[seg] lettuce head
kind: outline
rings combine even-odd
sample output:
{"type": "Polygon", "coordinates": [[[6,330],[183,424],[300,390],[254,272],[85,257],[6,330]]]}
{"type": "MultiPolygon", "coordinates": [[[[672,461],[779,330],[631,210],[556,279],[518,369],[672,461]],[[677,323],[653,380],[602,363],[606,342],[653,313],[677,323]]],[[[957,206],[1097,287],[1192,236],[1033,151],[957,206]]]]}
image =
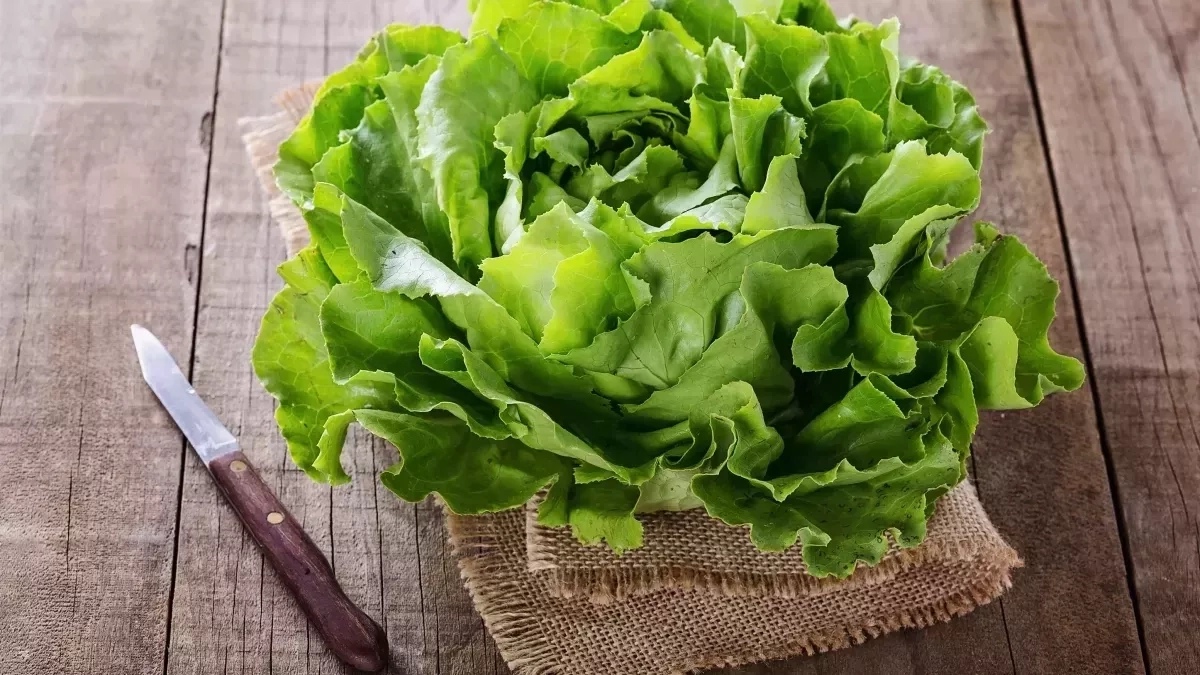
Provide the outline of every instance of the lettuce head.
{"type": "Polygon", "coordinates": [[[899,56],[899,23],[837,20],[823,0],[477,0],[469,38],[435,26],[389,25],[319,89],[310,113],[278,150],[277,183],[304,213],[313,243],[279,268],[285,284],[266,312],[253,354],[257,376],[278,401],[277,420],[294,462],[317,481],[346,482],[339,454],[352,423],[396,445],[401,459],[380,480],[402,499],[414,501],[435,493],[457,514],[513,509],[548,489],[538,517],[619,551],[641,545],[640,513],[702,507],[714,518],[743,527],[764,552],[799,546],[812,574],[842,576],[881,559],[889,544],[918,545],[939,497],[962,480],[980,409],[1031,408],[1049,394],[1080,387],[1084,370],[1047,343],[1059,286],[1024,245],[985,222],[975,226],[975,246],[947,263],[949,233],[978,205],[985,124],[969,91],[937,69],[899,56]]]}

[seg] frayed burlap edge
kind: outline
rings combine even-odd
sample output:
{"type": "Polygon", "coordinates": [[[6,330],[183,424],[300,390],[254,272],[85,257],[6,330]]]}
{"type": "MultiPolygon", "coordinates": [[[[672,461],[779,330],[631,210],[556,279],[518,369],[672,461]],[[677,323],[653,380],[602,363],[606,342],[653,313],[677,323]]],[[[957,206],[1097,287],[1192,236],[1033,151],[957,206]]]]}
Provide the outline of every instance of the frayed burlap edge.
{"type": "Polygon", "coordinates": [[[488,520],[497,516],[460,516],[443,507],[448,538],[466,588],[476,608],[510,668],[527,675],[556,675],[563,672],[555,663],[557,645],[550,640],[524,598],[523,587],[504,560],[495,554],[500,544],[495,528],[489,525],[488,520]],[[481,582],[483,578],[498,575],[510,577],[500,582],[481,582]]]}
{"type": "MultiPolygon", "coordinates": [[[[619,602],[630,598],[666,590],[705,592],[729,596],[770,596],[786,598],[809,597],[860,586],[883,584],[919,566],[961,562],[988,569],[1017,568],[1023,565],[1018,553],[996,532],[980,506],[973,485],[965,481],[942,500],[958,501],[959,516],[982,526],[982,531],[969,538],[948,538],[936,536],[931,522],[931,535],[916,548],[899,548],[893,541],[889,552],[881,562],[873,566],[862,564],[849,578],[815,577],[807,573],[796,555],[790,563],[793,567],[786,572],[751,572],[732,569],[715,570],[679,564],[633,565],[628,563],[628,553],[623,557],[612,556],[608,564],[582,568],[560,565],[559,552],[542,542],[553,530],[537,522],[538,498],[526,506],[526,550],[529,570],[545,576],[549,581],[550,593],[563,598],[583,597],[597,603],[619,602]]],[[[719,531],[722,537],[748,537],[745,528],[720,529],[729,527],[706,519],[702,534],[709,535],[719,531]]],[[[762,553],[764,557],[781,555],[762,553]]]]}
{"type": "Polygon", "coordinates": [[[770,596],[784,598],[811,597],[850,588],[883,584],[915,568],[930,564],[943,565],[950,559],[982,569],[1015,569],[1023,566],[1023,562],[1013,549],[999,547],[989,550],[963,545],[948,545],[907,549],[904,554],[883,561],[872,567],[863,567],[848,578],[814,577],[804,573],[780,574],[713,572],[674,566],[659,568],[614,568],[602,570],[560,570],[530,563],[530,572],[551,574],[550,591],[557,597],[569,598],[582,597],[599,604],[617,602],[665,590],[711,593],[733,597],[755,597],[770,596]]]}

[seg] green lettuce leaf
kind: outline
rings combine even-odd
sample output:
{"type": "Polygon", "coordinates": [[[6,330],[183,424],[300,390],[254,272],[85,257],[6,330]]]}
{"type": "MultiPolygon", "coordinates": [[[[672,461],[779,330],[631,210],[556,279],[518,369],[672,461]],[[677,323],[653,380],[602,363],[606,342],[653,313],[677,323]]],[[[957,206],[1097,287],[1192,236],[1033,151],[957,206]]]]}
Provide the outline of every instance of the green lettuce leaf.
{"type": "Polygon", "coordinates": [[[776,24],[759,14],[752,14],[744,19],[748,35],[748,43],[741,87],[749,97],[757,97],[765,94],[779,96],[785,109],[796,115],[806,115],[814,107],[810,99],[810,88],[823,69],[829,57],[829,50],[825,39],[819,32],[805,26],[776,24]]]}
{"type": "MultiPolygon", "coordinates": [[[[333,476],[313,465],[321,451],[318,447],[330,418],[350,410],[362,408],[393,410],[398,409],[394,378],[372,372],[356,372],[341,383],[335,380],[329,365],[329,354],[321,332],[320,309],[337,280],[316,249],[309,247],[279,268],[286,285],[276,296],[264,316],[252,356],[255,372],[265,389],[279,401],[276,418],[293,462],[316,480],[329,480],[333,476]]],[[[335,422],[332,431],[339,447],[344,437],[344,423],[335,422]]]]}
{"type": "Polygon", "coordinates": [[[496,440],[477,436],[457,418],[446,415],[420,416],[372,410],[359,410],[354,413],[356,421],[370,432],[386,440],[399,449],[401,461],[381,473],[381,480],[386,487],[406,501],[418,502],[432,493],[437,493],[454,512],[470,514],[499,511],[520,506],[557,477],[565,464],[562,460],[548,453],[532,449],[513,439],[496,440]]]}
{"type": "Polygon", "coordinates": [[[533,3],[524,14],[501,22],[496,32],[496,38],[501,48],[512,57],[522,75],[535,86],[539,96],[552,95],[559,96],[567,94],[568,86],[580,77],[612,59],[616,55],[633,49],[640,41],[640,35],[625,32],[593,10],[562,3],[533,3]]]}
{"type": "Polygon", "coordinates": [[[438,204],[447,216],[455,261],[471,275],[481,262],[492,255],[491,232],[493,213],[503,194],[503,173],[494,146],[496,124],[507,115],[531,107],[536,101],[536,89],[521,73],[512,58],[491,38],[482,36],[448,50],[425,86],[416,112],[420,155],[433,178],[438,204]],[[487,88],[478,87],[479,82],[487,82],[487,88]]]}

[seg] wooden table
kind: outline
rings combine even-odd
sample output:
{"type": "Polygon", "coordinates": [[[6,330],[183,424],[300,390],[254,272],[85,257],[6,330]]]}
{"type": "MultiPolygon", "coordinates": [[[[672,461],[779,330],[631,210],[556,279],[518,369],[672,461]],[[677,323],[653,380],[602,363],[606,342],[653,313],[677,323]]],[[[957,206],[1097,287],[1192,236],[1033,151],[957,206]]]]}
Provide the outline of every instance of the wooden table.
{"type": "MultiPolygon", "coordinates": [[[[338,490],[314,484],[288,464],[271,417],[272,403],[250,373],[249,351],[262,312],[279,283],[271,270],[284,254],[239,140],[238,117],[272,112],[272,93],[346,63],[373,30],[390,21],[466,24],[465,0],[0,0],[0,673],[339,673],[323,649],[139,377],[126,326],[145,322],[190,366],[195,383],[329,557],[348,592],[388,628],[397,673],[483,674],[508,672],[459,583],[436,509],[399,503],[373,479],[395,452],[362,436],[349,451],[356,482],[338,490]]],[[[974,473],[985,507],[1027,563],[1003,599],[950,624],[885,637],[851,650],[740,671],[746,673],[1200,674],[1200,248],[1200,1],[1176,0],[847,0],[838,5],[872,19],[900,13],[905,51],[942,66],[972,88],[992,126],[981,215],[1022,236],[1064,283],[1053,339],[1060,349],[1087,359],[1089,385],[1030,412],[987,416],[978,439],[974,473]]]]}

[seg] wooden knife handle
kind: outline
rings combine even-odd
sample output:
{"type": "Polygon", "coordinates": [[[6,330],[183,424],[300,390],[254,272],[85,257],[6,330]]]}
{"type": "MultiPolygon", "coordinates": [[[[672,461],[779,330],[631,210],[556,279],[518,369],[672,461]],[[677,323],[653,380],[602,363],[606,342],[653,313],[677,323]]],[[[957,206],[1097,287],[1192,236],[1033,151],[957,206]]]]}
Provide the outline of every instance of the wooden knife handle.
{"type": "Polygon", "coordinates": [[[361,610],[345,595],[325,557],[262,479],[242,452],[238,451],[214,459],[208,467],[214,479],[281,579],[291,592],[307,617],[333,654],[348,666],[362,671],[377,672],[385,669],[388,659],[387,638],[382,628],[361,610]]]}

